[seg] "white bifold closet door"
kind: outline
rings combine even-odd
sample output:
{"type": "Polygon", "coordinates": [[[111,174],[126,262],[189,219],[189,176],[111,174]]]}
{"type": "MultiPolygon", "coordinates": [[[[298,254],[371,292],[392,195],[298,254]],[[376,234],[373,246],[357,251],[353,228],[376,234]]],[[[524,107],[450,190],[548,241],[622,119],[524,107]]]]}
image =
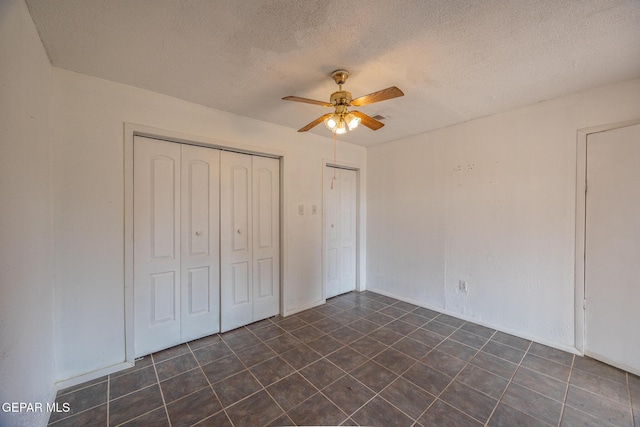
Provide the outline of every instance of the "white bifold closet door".
{"type": "Polygon", "coordinates": [[[279,161],[275,159],[222,151],[221,157],[221,331],[227,331],[278,314],[280,306],[280,281],[279,238],[280,234],[279,199],[279,161]]]}
{"type": "Polygon", "coordinates": [[[357,190],[357,174],[355,170],[342,169],[327,166],[325,170],[324,197],[324,212],[325,246],[324,251],[325,299],[344,293],[355,290],[356,286],[356,242],[357,190]]]}
{"type": "Polygon", "coordinates": [[[185,145],[136,136],[134,142],[134,313],[135,355],[141,356],[219,331],[219,150],[185,145]]]}

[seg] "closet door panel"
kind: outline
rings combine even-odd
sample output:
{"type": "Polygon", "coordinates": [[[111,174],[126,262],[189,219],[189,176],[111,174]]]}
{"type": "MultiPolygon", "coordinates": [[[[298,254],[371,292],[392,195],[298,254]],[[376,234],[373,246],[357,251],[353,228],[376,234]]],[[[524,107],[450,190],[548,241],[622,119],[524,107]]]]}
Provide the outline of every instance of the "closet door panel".
{"type": "Polygon", "coordinates": [[[274,280],[275,271],[273,258],[266,258],[264,259],[258,259],[256,266],[256,274],[253,276],[258,278],[258,283],[256,289],[256,299],[260,299],[269,298],[273,296],[277,293],[276,284],[274,280]]]}
{"type": "Polygon", "coordinates": [[[181,166],[180,159],[180,146],[172,143],[136,136],[134,142],[134,305],[135,355],[142,356],[178,344],[180,340],[180,279],[181,252],[180,247],[180,230],[181,212],[179,207],[181,198],[180,177],[181,166]]]}
{"type": "Polygon", "coordinates": [[[250,252],[249,243],[250,234],[246,231],[249,231],[250,199],[249,195],[251,188],[249,181],[250,177],[250,169],[245,165],[234,165],[231,169],[231,209],[230,216],[232,229],[236,233],[232,233],[233,239],[233,252],[250,252]]]}
{"type": "Polygon", "coordinates": [[[279,160],[265,157],[252,156],[252,179],[253,189],[252,193],[253,205],[253,297],[254,301],[253,312],[253,322],[278,314],[280,310],[280,257],[280,229],[279,160]]]}
{"type": "Polygon", "coordinates": [[[251,216],[252,208],[251,189],[252,165],[251,156],[222,151],[220,161],[221,178],[220,197],[221,205],[220,216],[221,274],[221,331],[227,331],[252,322],[253,315],[252,279],[252,227],[251,216]]]}
{"type": "Polygon", "coordinates": [[[219,332],[220,307],[219,290],[219,174],[220,151],[213,149],[187,145],[181,145],[181,184],[182,190],[181,253],[181,284],[181,305],[182,319],[181,332],[182,342],[188,341],[219,332]]]}
{"type": "Polygon", "coordinates": [[[155,274],[149,275],[151,285],[150,290],[151,312],[149,318],[151,327],[156,327],[160,328],[164,324],[176,321],[176,311],[177,303],[176,299],[178,282],[177,282],[175,273],[172,271],[155,274]]]}
{"type": "MultiPolygon", "coordinates": [[[[231,265],[231,279],[232,301],[232,306],[238,306],[251,303],[251,288],[250,277],[251,277],[249,265],[247,262],[239,262],[231,265]]],[[[251,322],[251,318],[247,318],[247,323],[251,322]]]]}
{"type": "MultiPolygon", "coordinates": [[[[217,307],[212,307],[212,299],[218,299],[215,290],[212,293],[211,285],[212,279],[209,267],[204,267],[194,268],[187,270],[187,282],[186,298],[183,302],[183,316],[186,314],[187,319],[211,313],[213,313],[214,317],[211,322],[207,322],[203,327],[204,331],[202,336],[208,335],[217,332],[216,325],[218,322],[217,307]]],[[[186,326],[183,323],[183,332],[186,326]]],[[[187,337],[186,341],[193,339],[187,337]]]]}

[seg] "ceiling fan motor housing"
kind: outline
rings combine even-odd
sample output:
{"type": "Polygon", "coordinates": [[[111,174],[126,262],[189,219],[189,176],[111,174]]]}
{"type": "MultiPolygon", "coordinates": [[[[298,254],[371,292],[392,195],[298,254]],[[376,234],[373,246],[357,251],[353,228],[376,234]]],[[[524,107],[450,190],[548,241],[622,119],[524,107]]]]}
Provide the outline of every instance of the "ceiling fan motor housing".
{"type": "Polygon", "coordinates": [[[352,100],[352,96],[350,92],[346,91],[337,91],[332,94],[330,99],[330,103],[335,106],[339,106],[343,105],[345,106],[349,106],[352,100]]]}

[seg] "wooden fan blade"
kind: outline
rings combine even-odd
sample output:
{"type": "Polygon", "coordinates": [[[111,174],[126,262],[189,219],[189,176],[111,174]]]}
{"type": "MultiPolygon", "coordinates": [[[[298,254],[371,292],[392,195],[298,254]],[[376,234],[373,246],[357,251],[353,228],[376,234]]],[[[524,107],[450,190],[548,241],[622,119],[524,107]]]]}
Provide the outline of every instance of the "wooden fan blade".
{"type": "Polygon", "coordinates": [[[361,124],[375,131],[383,127],[384,125],[385,124],[365,114],[358,111],[351,111],[352,114],[361,119],[361,124]]]}
{"type": "Polygon", "coordinates": [[[320,105],[326,107],[330,107],[334,106],[330,103],[322,101],[313,100],[311,99],[294,96],[287,96],[281,99],[286,100],[300,102],[317,105],[320,105]]]}
{"type": "Polygon", "coordinates": [[[334,113],[328,113],[316,119],[302,128],[297,131],[299,132],[305,132],[309,130],[325,120],[327,118],[333,114],[334,113]]]}
{"type": "Polygon", "coordinates": [[[366,95],[356,98],[351,101],[351,105],[356,106],[361,106],[394,98],[399,97],[405,94],[398,88],[394,86],[366,95]]]}

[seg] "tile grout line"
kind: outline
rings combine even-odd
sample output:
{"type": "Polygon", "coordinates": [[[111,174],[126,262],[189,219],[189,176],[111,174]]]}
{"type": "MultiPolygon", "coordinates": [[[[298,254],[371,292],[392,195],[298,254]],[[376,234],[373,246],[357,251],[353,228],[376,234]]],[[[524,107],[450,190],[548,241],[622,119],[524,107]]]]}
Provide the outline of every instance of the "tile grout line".
{"type": "MultiPolygon", "coordinates": [[[[234,421],[231,418],[226,408],[217,392],[216,392],[213,384],[209,379],[202,368],[202,366],[198,360],[196,359],[200,368],[208,383],[214,395],[218,400],[225,414],[232,425],[234,427],[235,425],[234,421]]],[[[232,352],[233,356],[237,358],[253,376],[253,373],[248,369],[246,365],[237,355],[234,349],[224,340],[223,333],[219,334],[221,340],[229,349],[232,352]]],[[[238,400],[229,406],[232,406],[238,403],[262,390],[260,390],[242,399],[238,400]]],[[[219,380],[218,382],[221,382],[237,374],[237,373],[228,376],[219,380]]],[[[256,336],[245,326],[240,327],[245,329],[253,335],[256,336]]],[[[262,385],[258,379],[254,377],[258,383],[258,384],[262,385]]],[[[218,360],[210,363],[214,363],[220,360],[219,358],[218,360]]],[[[271,318],[268,319],[271,321],[271,318]]]]}
{"type": "MultiPolygon", "coordinates": [[[[311,347],[308,348],[322,356],[319,359],[296,370],[287,376],[288,377],[296,373],[299,375],[313,387],[316,389],[316,393],[313,393],[312,395],[300,402],[289,410],[290,411],[305,403],[317,394],[320,394],[337,407],[339,411],[346,415],[346,418],[341,422],[344,422],[349,419],[354,414],[379,394],[364,384],[362,385],[374,393],[374,396],[359,408],[350,414],[348,414],[341,408],[336,405],[322,390],[339,381],[345,377],[350,376],[360,383],[362,384],[358,379],[352,376],[349,372],[345,371],[327,357],[345,348],[348,348],[368,359],[367,360],[353,369],[352,371],[362,366],[373,359],[365,355],[350,347],[350,344],[370,334],[364,334],[356,340],[346,344],[339,340],[337,340],[342,346],[326,354],[320,354],[311,347]],[[318,362],[324,359],[345,374],[339,377],[321,389],[311,382],[306,379],[304,375],[300,373],[301,370],[318,362]]],[[[351,324],[357,321],[366,318],[358,316],[358,319],[342,324],[329,332],[319,331],[324,332],[323,336],[328,335],[335,331],[351,324]]],[[[340,310],[336,315],[354,308],[358,306],[358,305],[342,309],[333,305],[332,306],[340,310]]],[[[376,356],[390,347],[373,338],[371,338],[385,346],[385,349],[373,355],[376,356]]],[[[379,325],[373,322],[378,327],[371,332],[371,333],[394,321],[393,320],[383,325],[379,325]]],[[[312,325],[325,319],[320,319],[315,322],[309,323],[307,325],[314,326],[312,325]]],[[[392,305],[386,305],[388,306],[374,311],[377,312],[392,305]]],[[[286,377],[276,381],[278,382],[286,378],[286,377]]],[[[307,345],[303,341],[301,345],[307,345]]],[[[325,318],[330,318],[329,316],[325,316],[325,318]]],[[[353,329],[357,332],[361,332],[360,331],[353,329]]],[[[284,413],[288,415],[288,411],[284,413]]],[[[302,328],[298,328],[294,330],[301,329],[302,328]]],[[[266,390],[270,396],[271,394],[266,390]]],[[[291,331],[285,331],[289,333],[291,331]]],[[[293,366],[289,365],[294,369],[293,366]]]]}
{"type": "MultiPolygon", "coordinates": [[[[228,406],[233,406],[253,396],[262,391],[264,391],[276,404],[281,411],[288,417],[287,411],[285,411],[277,400],[271,395],[267,389],[246,364],[237,354],[235,350],[225,342],[225,344],[231,350],[233,354],[242,364],[249,373],[261,387],[260,389],[234,402],[228,406]]],[[[257,366],[257,365],[280,356],[280,354],[270,347],[266,342],[256,335],[250,330],[246,328],[251,334],[259,340],[261,344],[265,345],[277,355],[253,366],[257,366]]],[[[290,376],[297,372],[294,367],[289,364],[286,360],[281,358],[284,362],[295,371],[275,382],[277,382],[290,376]]],[[[223,409],[234,427],[235,425],[226,411],[226,408],[218,396],[223,409]]],[[[279,337],[288,334],[297,339],[297,338],[288,331],[282,328],[286,333],[278,336],[279,337]]],[[[237,373],[229,376],[219,381],[220,382],[240,373],[237,373]]],[[[258,346],[259,344],[249,347],[245,350],[258,346]]],[[[279,417],[276,417],[272,420],[268,420],[268,422],[274,421],[279,417]]],[[[213,390],[216,397],[217,393],[213,390]]],[[[211,388],[213,389],[213,384],[211,384],[211,388]]],[[[223,337],[220,338],[224,341],[223,337]]]]}
{"type": "MultiPolygon", "coordinates": [[[[317,360],[295,371],[294,373],[298,373],[301,377],[317,390],[317,392],[300,402],[289,410],[292,410],[301,405],[310,399],[318,393],[323,395],[327,399],[335,405],[335,404],[328,396],[324,394],[322,390],[335,383],[350,374],[350,373],[346,371],[340,367],[327,357],[347,347],[342,341],[336,340],[343,346],[330,352],[325,355],[318,353],[321,357],[317,360]],[[322,360],[323,359],[344,373],[321,389],[313,383],[306,378],[300,371],[322,360]]],[[[366,361],[361,364],[357,366],[354,370],[367,363],[366,361]]],[[[339,329],[344,326],[340,326],[340,327],[333,330],[326,334],[327,335],[334,331],[339,329]]],[[[339,406],[338,408],[340,411],[346,414],[339,406]]],[[[353,348],[352,350],[357,352],[358,354],[362,354],[355,350],[353,348]]],[[[347,414],[347,419],[351,417],[347,414]]],[[[365,355],[361,355],[365,357],[365,355]]],[[[343,422],[347,420],[345,419],[343,422]]]]}
{"type": "MultiPolygon", "coordinates": [[[[341,423],[348,420],[363,407],[375,398],[379,396],[377,392],[351,375],[351,373],[344,370],[327,357],[345,348],[352,350],[368,359],[350,371],[352,372],[364,365],[370,361],[377,362],[373,361],[373,357],[369,357],[350,347],[352,343],[366,337],[372,333],[393,322],[393,320],[382,325],[373,322],[377,327],[368,334],[364,334],[356,340],[346,344],[339,340],[336,340],[343,346],[325,355],[321,355],[322,357],[316,361],[310,364],[304,366],[301,370],[323,359],[345,373],[321,389],[306,379],[303,374],[298,373],[318,391],[289,410],[292,410],[303,404],[317,394],[320,394],[335,406],[337,407],[339,411],[347,416],[341,423]],[[354,411],[350,413],[346,412],[341,408],[330,398],[323,392],[323,390],[339,381],[348,376],[349,376],[369,390],[373,391],[373,396],[354,411]]],[[[366,318],[360,316],[359,318],[338,327],[324,334],[329,335],[333,332],[341,328],[346,327],[354,322],[366,318]]],[[[371,337],[370,338],[386,347],[374,355],[374,357],[391,347],[371,337]]],[[[356,306],[345,309],[341,309],[342,312],[349,310],[356,307],[356,306]]],[[[386,305],[388,306],[374,311],[377,312],[392,305],[386,305]]]]}
{"type": "MultiPolygon", "coordinates": [[[[366,402],[351,415],[354,414],[365,406],[375,398],[378,397],[382,399],[386,402],[392,406],[397,409],[412,420],[414,424],[418,422],[418,419],[423,415],[422,411],[419,416],[415,419],[393,403],[386,399],[382,394],[382,393],[392,385],[400,380],[401,378],[409,382],[425,392],[432,396],[434,395],[425,390],[421,387],[413,383],[402,376],[405,373],[418,363],[422,363],[420,361],[408,355],[407,356],[415,360],[416,361],[398,375],[396,378],[384,387],[378,392],[371,389],[374,393],[374,396],[366,402]]],[[[364,384],[366,388],[370,388],[364,384]]],[[[392,348],[390,345],[388,348],[392,348]]],[[[438,398],[435,398],[434,400],[434,401],[438,398]]],[[[430,407],[431,405],[427,406],[430,407]]]]}
{"type": "MultiPolygon", "coordinates": [[[[148,356],[152,362],[151,366],[142,368],[140,369],[144,369],[153,367],[156,375],[156,385],[158,386],[163,402],[162,408],[164,408],[167,415],[167,419],[169,419],[165,402],[157,371],[155,367],[155,363],[151,353],[148,356]]],[[[108,399],[108,403],[112,400],[117,400],[122,399],[135,393],[142,390],[150,388],[154,386],[154,384],[150,384],[125,394],[114,399],[108,399]]],[[[159,409],[158,407],[138,415],[132,418],[125,420],[116,426],[121,426],[133,420],[138,419],[159,409]]],[[[108,407],[108,419],[110,419],[110,407],[108,407]]],[[[169,420],[169,426],[171,427],[171,424],[169,420]]],[[[110,385],[108,387],[110,390],[110,385]]]]}
{"type": "Polygon", "coordinates": [[[153,354],[150,354],[151,359],[153,368],[156,375],[156,379],[163,403],[163,405],[165,412],[169,425],[169,427],[172,427],[171,419],[170,419],[166,402],[159,377],[157,370],[155,358],[154,359],[153,354]]]}
{"type": "MultiPolygon", "coordinates": [[[[240,360],[243,364],[247,370],[262,388],[262,389],[257,392],[253,393],[245,398],[252,396],[260,391],[264,391],[275,403],[278,407],[284,414],[277,417],[276,416],[273,420],[269,420],[269,422],[273,422],[280,417],[285,416],[290,419],[291,419],[288,414],[281,405],[271,394],[267,389],[251,370],[244,362],[245,361],[240,360]]],[[[287,378],[298,372],[295,368],[284,359],[280,357],[282,355],[276,351],[263,340],[255,335],[261,342],[261,343],[265,345],[272,351],[276,354],[272,359],[278,357],[283,360],[285,364],[293,369],[293,372],[278,380],[268,385],[269,386],[287,378]]],[[[285,334],[279,336],[287,335],[288,334],[294,338],[302,343],[303,342],[296,337],[287,330],[283,328],[280,329],[285,330],[285,334]]],[[[307,326],[306,325],[299,328],[293,329],[295,330],[300,329],[307,326]]],[[[310,323],[304,322],[308,325],[310,323]]],[[[238,400],[234,405],[239,402],[238,400]]],[[[296,347],[291,347],[294,348],[296,347]]],[[[288,351],[291,349],[287,350],[288,351]]],[[[260,362],[263,363],[265,362],[260,362]]]]}
{"type": "MultiPolygon", "coordinates": [[[[415,422],[416,422],[425,415],[434,404],[439,400],[441,395],[449,388],[460,374],[470,363],[477,355],[481,350],[485,346],[483,345],[480,349],[476,349],[476,351],[474,355],[469,361],[465,361],[466,363],[455,376],[452,376],[452,378],[442,390],[436,395],[434,401],[416,418],[415,422]]],[[[447,336],[435,347],[430,351],[427,355],[438,348],[442,343],[448,339],[465,324],[469,322],[465,322],[455,329],[447,336]]],[[[468,416],[472,419],[480,422],[479,420],[462,410],[443,400],[440,400],[444,403],[454,408],[464,414],[468,416]]],[[[428,365],[431,368],[439,372],[443,372],[428,365]]],[[[450,353],[442,352],[450,356],[455,357],[449,354],[450,353]]],[[[438,316],[431,320],[434,321],[438,316]]],[[[492,335],[492,337],[495,333],[495,330],[492,335]]],[[[419,385],[418,387],[422,389],[419,385]]],[[[444,374],[448,376],[447,374],[443,373],[444,374]]],[[[489,338],[487,342],[490,340],[489,338]]]]}
{"type": "MultiPolygon", "coordinates": [[[[491,398],[496,400],[497,402],[493,409],[489,415],[485,424],[486,426],[493,415],[496,409],[500,402],[500,400],[508,387],[513,377],[519,368],[519,363],[513,372],[515,373],[512,374],[499,398],[494,398],[486,393],[462,382],[461,383],[466,385],[471,388],[491,398]]],[[[471,363],[474,358],[481,352],[497,333],[497,330],[494,331],[481,348],[477,351],[475,356],[462,368],[456,377],[457,378],[462,371],[469,365],[471,365],[476,368],[483,370],[500,378],[504,378],[499,375],[475,365],[471,363]]],[[[492,355],[491,353],[485,353],[487,354],[503,360],[509,361],[500,357],[492,355]]],[[[521,362],[524,358],[524,353],[520,361],[521,362]]]]}
{"type": "Polygon", "coordinates": [[[560,427],[564,413],[569,390],[571,383],[572,376],[575,362],[575,354],[572,358],[572,362],[570,367],[569,374],[567,381],[567,385],[561,408],[560,418],[558,422],[558,427],[560,427]]]}
{"type": "MultiPolygon", "coordinates": [[[[380,397],[386,401],[380,394],[384,389],[379,392],[377,392],[365,384],[360,381],[355,377],[352,376],[350,372],[345,371],[331,360],[327,357],[345,348],[352,350],[366,358],[367,360],[350,371],[352,372],[364,365],[370,361],[377,363],[372,358],[376,356],[387,350],[392,347],[373,338],[369,337],[385,346],[385,348],[371,357],[365,355],[350,347],[350,344],[364,337],[365,337],[398,319],[399,318],[394,318],[389,322],[388,322],[383,325],[379,325],[375,323],[378,327],[372,331],[368,334],[363,334],[363,336],[358,338],[358,339],[346,344],[339,340],[336,340],[343,346],[325,355],[321,355],[321,358],[309,364],[294,372],[302,376],[303,379],[311,384],[317,391],[317,392],[300,402],[289,410],[292,410],[308,401],[317,394],[320,394],[337,407],[339,411],[346,415],[346,418],[342,422],[352,419],[351,417],[376,397],[380,397]],[[349,376],[362,385],[373,392],[373,396],[354,411],[350,413],[346,412],[341,408],[330,398],[325,394],[323,390],[335,383],[346,377],[349,376]],[[315,363],[323,359],[340,370],[344,372],[344,374],[321,389],[314,384],[310,382],[305,378],[303,374],[298,372],[303,369],[315,363]]],[[[351,324],[360,319],[364,319],[364,317],[359,317],[358,319],[354,320],[343,325],[341,325],[337,328],[324,334],[326,335],[330,335],[330,333],[339,329],[346,327],[351,324]]],[[[356,306],[345,309],[341,309],[341,313],[354,308],[358,306],[356,306]]],[[[392,404],[397,409],[404,413],[404,411],[392,404]]],[[[380,309],[381,310],[391,306],[392,305],[386,305],[388,306],[380,309]]],[[[400,376],[399,374],[398,377],[392,383],[396,381],[400,376]]],[[[314,351],[313,348],[309,347],[314,351]]],[[[408,417],[411,419],[413,417],[408,417]]],[[[405,335],[403,338],[407,336],[405,335]]],[[[414,364],[418,362],[416,361],[414,364]]],[[[306,345],[305,343],[302,344],[306,345]]]]}
{"type": "MultiPolygon", "coordinates": [[[[490,338],[478,349],[474,355],[459,372],[455,375],[447,386],[438,395],[436,400],[439,399],[442,394],[456,381],[460,374],[466,367],[470,365],[475,366],[470,362],[477,356],[490,340],[496,333],[495,329],[490,338]]],[[[471,418],[480,422],[482,422],[470,414],[466,413],[465,411],[460,408],[456,408],[454,405],[447,402],[443,400],[443,402],[455,408],[461,412],[465,414],[471,418]]],[[[462,326],[469,322],[465,322],[448,336],[447,339],[451,338],[452,335],[459,330],[462,326]]],[[[493,413],[492,411],[487,420],[484,424],[488,423],[493,413]]],[[[499,403],[498,399],[497,402],[493,410],[496,408],[499,403]]],[[[486,395],[486,393],[481,392],[481,393],[486,395]]],[[[476,388],[470,387],[474,390],[476,388]]],[[[420,416],[423,416],[426,411],[425,412],[420,416]]],[[[461,382],[461,383],[466,385],[465,383],[461,382]]],[[[454,341],[456,340],[452,338],[454,341]]],[[[465,345],[467,344],[462,344],[465,345]]]]}
{"type": "MultiPolygon", "coordinates": [[[[532,342],[529,343],[520,360],[517,364],[511,361],[499,356],[486,352],[481,351],[491,342],[493,338],[498,332],[497,330],[494,330],[490,337],[488,337],[486,342],[479,348],[473,358],[466,363],[466,364],[459,372],[455,377],[454,380],[456,380],[461,372],[470,365],[476,368],[503,379],[507,380],[507,384],[504,389],[499,398],[496,398],[490,395],[485,392],[465,383],[461,381],[460,382],[466,386],[492,399],[497,401],[496,405],[493,409],[486,422],[485,425],[487,425],[501,401],[502,398],[513,379],[529,349],[532,343],[532,342]],[[481,352],[482,352],[488,355],[516,365],[516,367],[508,380],[500,375],[478,366],[472,363],[472,360],[481,352]]],[[[456,408],[457,409],[474,419],[474,417],[460,409],[456,408]]],[[[523,351],[517,348],[508,346],[517,350],[523,351]]],[[[452,406],[454,406],[446,402],[444,402],[452,406]]],[[[465,345],[469,346],[463,343],[459,343],[465,345]]],[[[474,323],[472,322],[465,322],[468,323],[474,323]]],[[[494,341],[500,344],[500,342],[494,341]]],[[[457,356],[449,355],[453,357],[457,356]]],[[[502,345],[509,346],[505,344],[504,344],[502,345]]],[[[463,327],[461,326],[459,329],[463,327]]],[[[454,331],[452,334],[456,332],[454,331]]]]}
{"type": "MultiPolygon", "coordinates": [[[[572,384],[572,386],[576,388],[587,392],[595,395],[601,398],[604,398],[613,403],[625,406],[625,403],[621,403],[620,401],[613,399],[606,395],[587,389],[589,388],[582,387],[578,385],[572,384]]],[[[610,384],[615,384],[619,385],[620,382],[603,376],[598,374],[587,371],[578,367],[574,367],[577,371],[582,372],[588,375],[591,375],[610,384]]],[[[629,405],[632,410],[631,393],[628,377],[629,373],[623,370],[625,377],[624,383],[626,386],[629,399],[629,405]]],[[[572,366],[571,375],[573,372],[573,364],[572,366]]]]}
{"type": "MultiPolygon", "coordinates": [[[[605,399],[611,403],[618,405],[625,406],[625,405],[619,402],[608,397],[585,388],[581,387],[568,383],[567,394],[569,386],[572,386],[578,389],[593,395],[600,399],[605,399]]],[[[611,425],[609,422],[595,415],[578,408],[572,406],[565,403],[563,406],[564,411],[564,406],[568,406],[573,409],[590,417],[611,425]]],[[[635,421],[633,417],[633,406],[631,403],[631,396],[629,396],[630,401],[629,412],[631,415],[632,426],[635,421]]],[[[598,375],[592,374],[596,377],[598,375]]],[[[625,375],[629,375],[626,372],[625,375]]],[[[603,378],[602,376],[598,378],[603,378]]],[[[579,370],[579,368],[575,368],[579,370]]],[[[630,395],[630,389],[629,392],[630,395]]]]}
{"type": "MultiPolygon", "coordinates": [[[[185,355],[190,353],[198,365],[196,368],[189,369],[185,371],[175,375],[171,377],[166,378],[161,382],[167,381],[171,379],[195,370],[199,368],[201,373],[207,381],[208,386],[216,399],[218,399],[218,395],[216,393],[213,389],[209,380],[202,369],[200,365],[200,361],[196,357],[191,346],[188,342],[182,344],[185,344],[189,350],[189,353],[186,352],[159,362],[159,363],[163,363],[169,360],[177,358],[185,355]]],[[[202,390],[206,389],[208,387],[203,387],[199,389],[178,398],[174,401],[176,402],[179,400],[189,398],[187,397],[192,396],[202,390]]],[[[196,424],[201,422],[211,417],[221,411],[218,411],[204,418],[196,423],[196,424]]],[[[169,417],[168,408],[167,411],[167,417],[171,423],[171,418],[169,417]]],[[[201,348],[209,347],[210,344],[202,347],[201,348]]],[[[216,335],[220,335],[217,333],[208,336],[216,335]]],[[[219,402],[221,407],[222,407],[222,402],[219,402]]],[[[162,389],[162,386],[159,387],[162,389]]]]}
{"type": "MultiPolygon", "coordinates": [[[[576,355],[572,355],[572,361],[570,365],[566,365],[555,361],[546,357],[533,353],[529,353],[529,351],[534,342],[530,342],[530,343],[527,349],[524,353],[517,367],[507,385],[507,389],[511,383],[517,384],[516,385],[534,393],[557,402],[561,405],[561,410],[560,419],[559,423],[561,423],[563,412],[564,414],[565,401],[568,391],[570,385],[570,381],[574,366],[575,356],[576,355]],[[568,378],[566,382],[567,385],[563,399],[563,402],[556,399],[522,384],[516,383],[512,381],[515,376],[515,374],[521,367],[548,378],[562,383],[563,381],[534,369],[527,367],[521,365],[525,358],[528,353],[532,355],[553,363],[564,366],[568,366],[570,370],[568,378]]],[[[621,403],[615,400],[609,398],[600,394],[584,388],[578,386],[572,385],[576,388],[587,392],[596,396],[600,398],[604,398],[612,403],[621,405],[621,403]]],[[[589,416],[605,422],[605,421],[593,415],[578,409],[578,411],[584,413],[589,416]]],[[[594,374],[592,374],[600,378],[612,382],[616,382],[594,374]]],[[[535,416],[531,416],[540,421],[544,422],[535,416]]],[[[503,360],[507,360],[497,356],[493,356],[499,358],[503,360]]],[[[514,408],[520,412],[524,412],[517,408],[514,408]]],[[[507,405],[509,406],[513,408],[512,405],[507,405]]],[[[574,368],[579,370],[579,368],[574,368]]],[[[482,392],[480,393],[487,394],[482,392]]],[[[505,390],[506,393],[506,387],[505,390]]]]}
{"type": "MultiPolygon", "coordinates": [[[[487,426],[489,422],[495,413],[498,406],[502,403],[506,404],[502,400],[513,380],[513,379],[520,368],[522,363],[529,351],[532,345],[532,342],[529,342],[527,349],[523,354],[516,368],[510,378],[505,388],[498,399],[496,404],[484,425],[487,426]]],[[[532,418],[538,420],[537,416],[532,418]]],[[[525,413],[515,408],[514,408],[520,412],[525,413]]],[[[544,423],[544,421],[540,420],[539,421],[544,423]]]]}
{"type": "MultiPolygon", "coordinates": [[[[89,411],[97,408],[103,405],[108,403],[109,399],[108,398],[108,383],[107,385],[107,390],[106,403],[99,403],[93,406],[86,408],[81,411],[72,414],[52,422],[50,421],[47,422],[46,426],[52,426],[61,425],[62,421],[67,421],[72,418],[89,411]]],[[[108,375],[107,380],[98,382],[99,383],[92,384],[86,387],[83,387],[77,390],[58,396],[56,394],[56,402],[60,398],[69,394],[77,392],[91,387],[96,386],[104,382],[108,382],[108,375]]]]}
{"type": "MultiPolygon", "coordinates": [[[[433,402],[416,418],[415,419],[400,408],[398,407],[394,404],[386,399],[382,395],[383,392],[397,382],[402,378],[406,380],[402,375],[408,371],[418,363],[422,363],[421,359],[417,359],[403,352],[400,352],[400,353],[409,357],[414,360],[414,363],[413,363],[406,369],[399,374],[395,374],[399,377],[396,378],[384,387],[378,392],[369,388],[366,384],[364,384],[365,386],[374,392],[374,396],[366,402],[351,415],[353,415],[354,414],[365,406],[374,399],[374,398],[379,397],[392,406],[408,417],[413,420],[413,424],[414,426],[417,422],[418,424],[418,420],[424,413],[433,403],[433,402]]],[[[389,349],[392,349],[396,351],[393,347],[396,344],[400,341],[404,339],[413,339],[409,337],[409,335],[422,328],[429,323],[436,320],[435,319],[439,316],[435,316],[434,318],[430,319],[422,325],[420,326],[411,325],[415,327],[415,329],[409,334],[399,334],[403,336],[402,337],[402,338],[392,344],[392,345],[386,346],[386,348],[380,352],[374,355],[370,360],[375,362],[377,363],[373,358],[378,356],[380,354],[389,349]]],[[[388,323],[383,326],[385,326],[396,321],[402,321],[401,317],[405,316],[410,313],[411,313],[417,309],[417,307],[412,310],[406,313],[402,316],[396,318],[391,322],[388,323]]],[[[412,384],[424,391],[428,394],[433,396],[434,395],[425,390],[421,387],[409,381],[412,384]]],[[[462,325],[450,333],[448,337],[443,337],[442,343],[445,340],[462,326],[462,325]]],[[[428,352],[423,357],[423,358],[427,356],[429,354],[436,349],[436,348],[440,343],[434,347],[428,352]]],[[[434,396],[434,403],[437,399],[438,398],[434,396]]],[[[415,341],[422,344],[420,341],[414,340],[415,341]]],[[[381,343],[385,345],[387,344],[383,343],[381,343]]],[[[394,374],[396,373],[392,371],[391,370],[394,374]]],[[[408,324],[410,323],[404,322],[408,324]]],[[[431,332],[433,331],[428,331],[431,332]]],[[[431,368],[434,369],[436,368],[431,368]]]]}

